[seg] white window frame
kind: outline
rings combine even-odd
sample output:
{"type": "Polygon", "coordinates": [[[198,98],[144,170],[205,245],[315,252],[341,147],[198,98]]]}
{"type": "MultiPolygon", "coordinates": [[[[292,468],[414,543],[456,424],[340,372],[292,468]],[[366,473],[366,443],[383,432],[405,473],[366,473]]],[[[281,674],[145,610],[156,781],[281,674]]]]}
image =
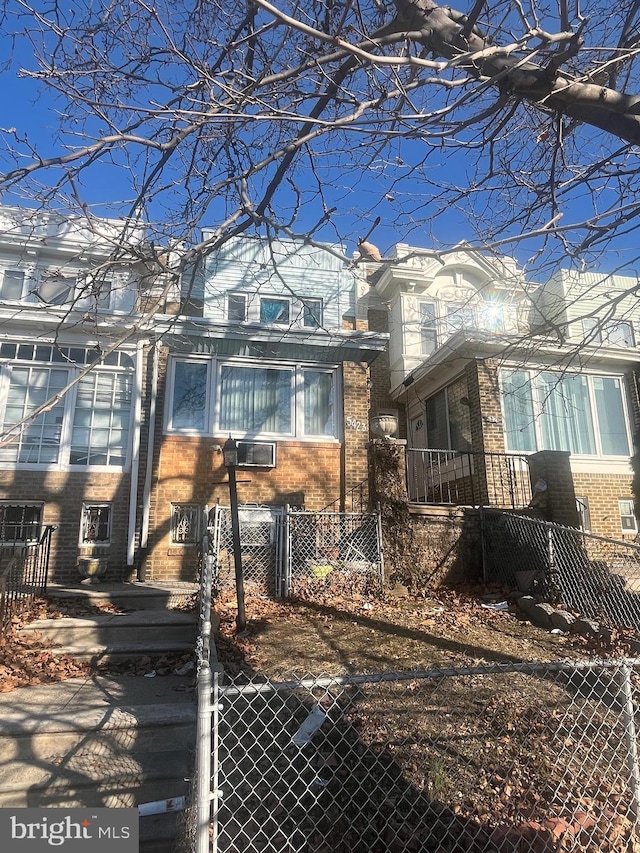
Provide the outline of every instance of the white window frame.
{"type": "Polygon", "coordinates": [[[221,375],[223,367],[258,369],[288,370],[291,374],[291,431],[286,433],[248,430],[234,437],[252,440],[291,440],[335,443],[342,440],[342,395],[341,372],[337,364],[330,365],[304,362],[260,361],[232,358],[195,356],[173,356],[168,371],[167,394],[165,409],[164,434],[222,437],[228,437],[229,430],[220,427],[221,375]],[[177,428],[172,425],[173,396],[175,385],[175,365],[179,362],[208,364],[205,410],[205,425],[203,429],[183,427],[177,428]],[[333,379],[333,434],[306,434],[304,430],[304,375],[306,371],[329,374],[333,379]]]}
{"type": "Polygon", "coordinates": [[[506,451],[525,454],[538,452],[543,446],[541,415],[544,402],[541,398],[541,389],[535,379],[540,373],[555,373],[559,380],[571,376],[584,376],[587,380],[587,388],[593,426],[596,452],[592,454],[571,453],[572,458],[584,460],[593,460],[602,459],[616,461],[629,458],[632,446],[631,425],[627,383],[624,375],[611,373],[559,372],[552,369],[539,369],[533,370],[519,367],[507,368],[500,369],[499,377],[500,397],[505,447],[506,451]],[[517,371],[527,373],[532,394],[533,408],[533,427],[536,447],[532,450],[517,450],[509,447],[506,426],[505,394],[503,382],[504,371],[511,372],[517,371]],[[593,381],[595,378],[616,379],[621,383],[621,399],[629,453],[620,455],[605,455],[602,451],[602,441],[593,381]]]}
{"type": "Polygon", "coordinates": [[[226,306],[225,319],[231,323],[246,323],[248,320],[248,296],[246,293],[234,292],[229,292],[226,296],[226,306]],[[230,303],[232,299],[242,300],[243,304],[243,318],[239,320],[231,317],[230,303]]]}
{"type": "Polygon", "coordinates": [[[324,300],[320,297],[305,297],[301,299],[301,316],[300,323],[303,328],[312,330],[322,328],[324,323],[324,300]],[[311,319],[312,322],[307,322],[307,319],[311,319]]]}
{"type": "Polygon", "coordinates": [[[2,281],[0,284],[0,293],[1,295],[1,290],[4,285],[4,278],[6,274],[22,274],[22,285],[20,295],[15,298],[9,298],[0,295],[0,301],[14,302],[21,301],[25,298],[25,290],[27,282],[27,270],[18,266],[14,267],[4,266],[0,270],[0,277],[2,281]]]}
{"type": "Polygon", "coordinates": [[[261,325],[289,328],[292,324],[293,310],[292,300],[289,296],[277,294],[266,294],[260,293],[257,301],[258,311],[258,320],[261,325]],[[262,303],[269,300],[281,302],[287,305],[287,310],[288,316],[286,321],[280,322],[270,322],[262,319],[262,303]]]}
{"type": "Polygon", "coordinates": [[[628,535],[636,535],[638,532],[638,524],[634,509],[634,503],[632,499],[618,499],[618,508],[622,533],[628,535]],[[632,523],[632,527],[625,527],[622,520],[625,519],[631,519],[632,523]]]}
{"type": "Polygon", "coordinates": [[[633,323],[629,320],[620,319],[600,320],[595,317],[584,317],[581,323],[583,336],[587,343],[618,347],[627,349],[635,347],[635,333],[633,323]],[[616,331],[619,327],[626,327],[629,332],[630,339],[629,343],[624,343],[612,342],[610,339],[611,333],[616,331]]]}
{"type": "Polygon", "coordinates": [[[113,301],[114,282],[112,278],[103,278],[100,274],[82,273],[78,273],[76,280],[76,291],[77,297],[74,301],[74,306],[87,310],[110,311],[113,301]]]}
{"type": "MultiPolygon", "coordinates": [[[[58,462],[39,462],[35,463],[5,460],[0,461],[0,470],[13,470],[46,471],[51,470],[72,472],[81,471],[102,471],[110,473],[124,473],[130,469],[132,443],[135,424],[136,384],[134,362],[124,367],[120,366],[124,361],[124,357],[133,358],[132,354],[119,351],[116,355],[116,363],[108,365],[96,365],[95,370],[101,373],[116,374],[125,373],[131,377],[132,383],[127,442],[124,452],[125,461],[122,465],[110,464],[71,464],[70,459],[72,432],[76,406],[78,383],[64,394],[62,400],[63,409],[58,462]]],[[[67,370],[69,382],[87,362],[88,350],[82,347],[70,349],[70,361],[40,361],[35,358],[37,345],[33,345],[33,357],[29,358],[11,357],[0,360],[0,428],[4,422],[6,412],[11,368],[31,368],[43,370],[67,370]],[[71,359],[74,349],[84,353],[84,361],[76,363],[71,359]]],[[[16,349],[20,346],[21,342],[15,341],[16,349]]]]}
{"type": "Polygon", "coordinates": [[[216,372],[216,360],[209,357],[186,356],[174,357],[170,361],[170,368],[168,376],[167,400],[165,422],[165,432],[176,434],[206,435],[211,433],[212,417],[212,379],[216,372]],[[207,369],[205,392],[204,429],[200,430],[192,427],[175,427],[172,422],[173,414],[173,400],[175,385],[175,375],[177,363],[196,363],[206,365],[207,369]]]}
{"type": "Polygon", "coordinates": [[[432,300],[423,300],[418,300],[418,319],[420,346],[420,352],[422,356],[429,356],[438,348],[440,337],[438,331],[438,307],[436,302],[432,300]],[[430,328],[423,320],[422,306],[429,306],[433,308],[433,326],[430,328]],[[427,331],[433,332],[433,346],[430,350],[426,345],[427,341],[425,335],[427,331]]]}

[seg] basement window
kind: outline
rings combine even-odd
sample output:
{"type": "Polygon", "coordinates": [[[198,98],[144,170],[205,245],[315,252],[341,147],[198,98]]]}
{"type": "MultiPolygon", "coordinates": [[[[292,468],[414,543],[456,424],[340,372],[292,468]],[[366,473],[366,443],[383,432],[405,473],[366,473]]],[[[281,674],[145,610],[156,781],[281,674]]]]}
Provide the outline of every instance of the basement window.
{"type": "Polygon", "coordinates": [[[43,508],[43,503],[34,504],[20,503],[0,502],[0,542],[6,543],[38,541],[41,532],[43,508]]]}
{"type": "Polygon", "coordinates": [[[111,530],[111,521],[112,515],[110,503],[91,504],[85,503],[82,510],[81,537],[81,544],[85,545],[98,544],[107,544],[110,542],[111,530]]]}
{"type": "Polygon", "coordinates": [[[199,543],[201,538],[203,509],[199,505],[187,504],[171,504],[171,543],[179,545],[194,545],[199,543]]]}

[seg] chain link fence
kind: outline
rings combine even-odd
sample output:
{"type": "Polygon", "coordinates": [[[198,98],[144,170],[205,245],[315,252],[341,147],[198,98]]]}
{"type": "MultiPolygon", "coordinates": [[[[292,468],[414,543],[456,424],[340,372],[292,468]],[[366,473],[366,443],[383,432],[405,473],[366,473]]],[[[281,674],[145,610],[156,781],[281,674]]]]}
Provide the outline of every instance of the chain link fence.
{"type": "Polygon", "coordinates": [[[364,513],[312,512],[297,511],[287,514],[287,570],[285,574],[284,596],[289,595],[302,585],[314,584],[318,581],[340,579],[356,585],[372,580],[379,582],[382,578],[382,560],[380,518],[378,513],[364,513]]]}
{"type": "Polygon", "coordinates": [[[302,679],[279,683],[235,679],[222,684],[214,673],[214,739],[212,808],[213,853],[407,853],[411,851],[466,851],[470,853],[550,853],[554,851],[594,851],[637,853],[640,786],[637,745],[638,661],[577,663],[496,665],[461,669],[302,679]]]}
{"type": "MultiPolygon", "coordinates": [[[[281,507],[258,507],[244,505],[239,508],[241,558],[245,584],[261,594],[287,597],[302,586],[339,578],[349,584],[366,583],[371,580],[378,582],[382,579],[382,544],[379,512],[311,512],[281,507]]],[[[209,517],[209,539],[208,552],[214,556],[216,563],[214,583],[218,588],[232,587],[235,581],[231,513],[228,508],[216,507],[209,517]]]]}
{"type": "Polygon", "coordinates": [[[517,586],[516,570],[525,573],[525,586],[537,587],[544,595],[588,617],[597,618],[615,626],[640,629],[640,546],[585,533],[580,530],[521,516],[483,509],[481,526],[485,578],[517,586]]]}

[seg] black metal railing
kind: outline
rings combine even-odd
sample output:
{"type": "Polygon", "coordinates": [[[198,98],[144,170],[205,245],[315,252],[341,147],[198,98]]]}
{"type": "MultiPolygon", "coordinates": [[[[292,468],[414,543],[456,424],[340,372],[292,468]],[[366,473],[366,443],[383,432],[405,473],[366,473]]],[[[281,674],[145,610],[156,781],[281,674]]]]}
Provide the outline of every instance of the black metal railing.
{"type": "Polygon", "coordinates": [[[28,608],[35,599],[46,592],[52,533],[56,527],[49,525],[43,528],[38,539],[33,541],[17,540],[10,541],[4,540],[0,541],[0,633],[5,631],[14,616],[28,608]]]}
{"type": "Polygon", "coordinates": [[[482,505],[513,509],[528,507],[532,497],[528,456],[519,454],[509,454],[466,452],[446,450],[409,448],[406,452],[407,484],[409,502],[429,504],[482,505]]]}
{"type": "Polygon", "coordinates": [[[343,497],[338,498],[321,509],[320,512],[365,512],[370,508],[369,485],[369,480],[365,479],[346,491],[343,497]]]}

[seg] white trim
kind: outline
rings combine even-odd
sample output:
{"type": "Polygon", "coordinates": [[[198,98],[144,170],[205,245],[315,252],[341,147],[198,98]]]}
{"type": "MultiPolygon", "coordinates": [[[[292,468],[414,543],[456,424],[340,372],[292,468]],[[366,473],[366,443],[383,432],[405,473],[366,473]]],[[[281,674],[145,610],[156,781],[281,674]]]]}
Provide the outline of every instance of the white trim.
{"type": "Polygon", "coordinates": [[[284,441],[299,441],[325,443],[337,443],[342,441],[344,408],[340,364],[332,364],[278,360],[248,359],[240,357],[216,357],[212,356],[175,354],[170,356],[167,371],[167,390],[163,423],[163,434],[173,436],[226,438],[230,432],[239,437],[239,430],[220,427],[221,375],[223,367],[236,367],[260,370],[287,370],[290,376],[291,431],[287,433],[245,430],[241,436],[249,440],[284,441]],[[200,362],[208,365],[205,411],[205,426],[203,430],[191,428],[173,428],[170,422],[173,404],[173,395],[175,380],[175,365],[179,362],[200,362]],[[331,375],[333,380],[333,435],[305,435],[304,430],[304,371],[314,371],[331,375]]]}
{"type": "MultiPolygon", "coordinates": [[[[561,370],[548,368],[537,368],[504,365],[499,368],[498,375],[504,444],[507,452],[530,454],[543,449],[541,418],[543,407],[540,397],[540,389],[535,379],[542,374],[555,373],[560,380],[567,377],[578,376],[585,377],[596,451],[594,454],[580,454],[571,452],[572,470],[575,463],[594,466],[600,463],[606,463],[609,472],[612,465],[623,465],[628,470],[628,461],[632,446],[631,426],[629,412],[629,391],[625,375],[618,372],[600,370],[596,371],[561,370]],[[520,372],[528,374],[528,378],[533,406],[532,424],[536,445],[536,449],[524,451],[509,447],[506,426],[505,394],[503,380],[504,372],[520,372]],[[602,440],[593,384],[595,378],[617,379],[620,383],[620,395],[628,449],[628,453],[613,456],[602,454],[602,440]]],[[[576,467],[576,472],[588,473],[587,467],[580,470],[576,467]]]]}
{"type": "Polygon", "coordinates": [[[129,450],[131,463],[130,474],[128,523],[127,538],[127,566],[133,566],[135,561],[135,545],[139,460],[141,420],[142,401],[143,343],[138,341],[136,357],[135,370],[133,381],[132,409],[130,416],[129,450]]]}
{"type": "Polygon", "coordinates": [[[82,548],[89,548],[93,547],[97,548],[111,546],[111,541],[113,526],[113,501],[101,501],[83,500],[82,504],[80,525],[78,541],[78,546],[82,548]],[[110,509],[108,523],[108,537],[106,540],[86,541],[83,538],[83,533],[85,513],[85,508],[92,507],[107,507],[110,509]]]}
{"type": "Polygon", "coordinates": [[[159,363],[160,341],[155,341],[150,353],[153,360],[152,371],[151,394],[149,406],[149,421],[148,438],[146,452],[145,477],[143,489],[143,500],[140,541],[141,548],[146,548],[148,544],[150,513],[150,504],[152,485],[154,448],[155,448],[155,430],[158,384],[159,372],[159,363]]]}

